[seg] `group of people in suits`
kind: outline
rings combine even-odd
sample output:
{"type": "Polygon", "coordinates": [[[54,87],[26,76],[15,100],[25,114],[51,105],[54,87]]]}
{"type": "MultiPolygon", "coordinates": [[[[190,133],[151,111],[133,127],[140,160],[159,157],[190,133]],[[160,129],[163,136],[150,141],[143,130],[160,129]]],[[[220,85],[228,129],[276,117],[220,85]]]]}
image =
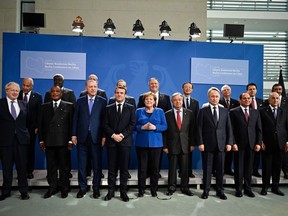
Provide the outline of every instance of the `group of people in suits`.
{"type": "Polygon", "coordinates": [[[105,202],[111,200],[115,195],[117,174],[120,170],[120,198],[125,202],[130,201],[127,192],[127,182],[130,176],[128,171],[130,160],[130,151],[133,144],[133,133],[135,133],[135,143],[138,162],[138,197],[143,197],[146,189],[146,178],[150,176],[150,191],[152,197],[157,197],[158,183],[163,153],[168,155],[169,166],[167,195],[171,196],[177,189],[177,170],[179,166],[180,189],[183,194],[193,197],[193,193],[189,188],[189,177],[195,177],[192,171],[192,152],[197,145],[202,154],[203,176],[203,188],[202,199],[208,199],[213,174],[216,178],[216,195],[221,199],[227,199],[223,186],[223,174],[234,175],[236,193],[237,197],[247,196],[254,197],[251,187],[252,174],[255,174],[255,155],[262,151],[263,170],[262,175],[263,186],[261,194],[266,196],[272,175],[272,192],[279,195],[285,195],[279,189],[279,184],[282,162],[288,149],[288,123],[287,108],[281,107],[280,93],[273,88],[266,103],[257,104],[256,94],[257,86],[253,83],[248,84],[245,92],[240,95],[239,100],[231,99],[231,87],[225,84],[220,90],[212,86],[207,93],[209,103],[200,109],[198,101],[191,97],[193,90],[193,84],[189,82],[182,83],[183,94],[179,92],[174,93],[171,98],[167,95],[159,92],[159,81],[154,77],[148,80],[149,91],[140,96],[137,106],[134,98],[127,95],[127,86],[125,80],[119,80],[116,84],[114,96],[109,99],[108,106],[106,92],[98,88],[98,77],[92,73],[85,84],[85,89],[77,101],[73,90],[64,88],[64,77],[57,73],[53,78],[53,86],[46,93],[43,105],[41,95],[33,91],[33,78],[24,78],[22,82],[22,91],[17,83],[11,82],[5,86],[6,98],[0,99],[0,154],[3,170],[3,184],[0,199],[2,201],[11,195],[13,165],[15,162],[18,178],[19,191],[23,200],[29,199],[27,178],[33,178],[35,150],[35,139],[38,134],[40,148],[45,151],[47,164],[47,179],[49,187],[43,198],[49,198],[61,190],[61,198],[66,198],[70,190],[71,164],[70,152],[74,144],[77,148],[79,190],[76,197],[83,198],[88,190],[87,177],[93,169],[93,198],[99,198],[102,173],[102,148],[107,146],[108,170],[108,192],[104,198],[105,202]],[[231,167],[234,166],[234,174],[231,167]]]}

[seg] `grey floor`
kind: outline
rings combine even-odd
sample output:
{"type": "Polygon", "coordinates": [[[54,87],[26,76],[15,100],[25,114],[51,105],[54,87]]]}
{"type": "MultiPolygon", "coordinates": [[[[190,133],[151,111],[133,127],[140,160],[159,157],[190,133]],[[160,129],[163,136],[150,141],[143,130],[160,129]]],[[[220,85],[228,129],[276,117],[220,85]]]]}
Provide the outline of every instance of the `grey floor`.
{"type": "MultiPolygon", "coordinates": [[[[101,190],[101,199],[92,199],[90,190],[83,199],[77,199],[76,196],[78,189],[76,185],[77,174],[73,172],[72,186],[71,191],[66,199],[62,199],[59,193],[48,199],[42,199],[47,190],[47,185],[44,171],[39,171],[33,180],[28,183],[31,185],[30,200],[20,200],[20,194],[15,186],[12,192],[12,196],[3,201],[0,201],[0,216],[16,216],[20,215],[59,216],[77,216],[96,215],[119,216],[123,215],[127,216],[132,215],[140,216],[144,215],[155,216],[193,215],[198,216],[219,216],[251,216],[286,216],[288,212],[288,180],[281,178],[281,185],[280,189],[287,195],[283,197],[274,194],[269,191],[267,196],[260,195],[261,187],[261,178],[254,178],[253,181],[255,183],[253,187],[256,197],[252,198],[245,196],[238,198],[234,196],[234,190],[232,185],[233,179],[230,175],[223,178],[227,184],[224,189],[228,199],[224,201],[215,196],[215,191],[211,190],[209,198],[205,201],[200,198],[202,192],[199,188],[200,185],[195,183],[201,181],[201,171],[195,171],[196,179],[190,179],[191,189],[195,195],[191,197],[186,196],[177,191],[171,198],[165,195],[166,190],[167,172],[162,172],[163,178],[160,179],[160,186],[158,194],[158,198],[151,197],[148,189],[143,198],[137,198],[136,179],[136,172],[131,171],[132,179],[129,181],[130,187],[128,194],[131,202],[125,203],[120,199],[118,191],[115,195],[116,197],[109,201],[101,200],[107,194],[107,179],[102,180],[103,187],[101,190]]],[[[1,172],[0,183],[2,184],[1,180],[2,174],[1,172]]]]}

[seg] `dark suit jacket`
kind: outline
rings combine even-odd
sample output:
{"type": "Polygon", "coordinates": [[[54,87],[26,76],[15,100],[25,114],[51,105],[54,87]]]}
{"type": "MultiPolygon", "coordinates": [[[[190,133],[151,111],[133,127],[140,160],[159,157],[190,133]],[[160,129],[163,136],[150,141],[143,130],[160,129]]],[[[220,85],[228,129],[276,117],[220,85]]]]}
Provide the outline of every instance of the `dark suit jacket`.
{"type": "Polygon", "coordinates": [[[263,137],[263,141],[266,147],[266,152],[272,151],[278,145],[279,149],[284,150],[284,145],[285,147],[286,142],[288,142],[288,135],[287,137],[288,126],[287,111],[283,110],[280,106],[278,109],[277,114],[277,119],[275,120],[271,109],[269,105],[259,110],[261,118],[263,137]]]}
{"type": "MultiPolygon", "coordinates": [[[[35,133],[35,129],[38,128],[38,124],[39,122],[38,120],[40,113],[42,101],[42,95],[36,92],[32,91],[31,92],[30,97],[28,103],[28,109],[30,114],[29,117],[29,121],[28,128],[30,133],[35,133]]],[[[21,90],[18,97],[18,100],[23,100],[23,91],[21,90]]]]}
{"type": "Polygon", "coordinates": [[[222,107],[218,106],[219,110],[219,118],[218,123],[219,124],[215,125],[210,107],[211,106],[207,106],[200,109],[197,120],[198,127],[197,134],[197,141],[198,145],[203,144],[204,144],[205,151],[213,152],[216,150],[224,152],[225,150],[226,145],[232,145],[233,143],[233,135],[231,123],[230,118],[228,112],[228,110],[222,107]]]}
{"type": "Polygon", "coordinates": [[[190,146],[195,146],[195,139],[196,135],[195,130],[195,120],[194,115],[192,111],[185,108],[183,108],[183,117],[182,121],[181,130],[178,128],[173,108],[165,113],[168,129],[163,133],[163,137],[164,143],[163,148],[168,148],[169,152],[169,154],[179,154],[182,152],[187,155],[190,151],[190,146]]]}
{"type": "Polygon", "coordinates": [[[261,145],[262,141],[262,129],[261,120],[260,116],[259,111],[251,108],[249,108],[249,116],[248,125],[245,119],[245,116],[240,106],[237,107],[229,111],[234,137],[234,143],[237,144],[239,150],[245,150],[246,146],[249,145],[250,149],[253,150],[256,144],[257,144],[261,145]]]}
{"type": "Polygon", "coordinates": [[[45,145],[49,147],[54,146],[66,146],[71,139],[72,124],[73,116],[73,104],[62,100],[61,101],[54,114],[53,103],[49,102],[42,105],[41,110],[41,114],[39,120],[39,141],[44,141],[45,145]]]}
{"type": "MultiPolygon", "coordinates": [[[[162,109],[165,112],[171,109],[172,108],[171,105],[170,99],[168,95],[164,94],[163,94],[159,92],[159,98],[157,107],[162,109]]],[[[145,107],[145,105],[143,99],[143,94],[139,96],[139,98],[137,108],[145,107]]]]}
{"type": "Polygon", "coordinates": [[[78,143],[83,144],[86,140],[88,135],[89,127],[89,121],[90,123],[91,135],[93,143],[97,144],[101,143],[101,139],[103,136],[103,128],[105,113],[105,108],[107,103],[105,99],[104,98],[97,95],[96,95],[93,106],[92,110],[91,115],[89,113],[88,98],[87,94],[86,96],[79,98],[76,103],[75,110],[73,117],[73,121],[72,136],[77,136],[78,143]]]}
{"type": "Polygon", "coordinates": [[[111,104],[106,107],[105,116],[105,124],[104,128],[106,136],[106,143],[107,147],[116,147],[117,145],[124,146],[129,146],[129,148],[132,144],[132,134],[134,129],[136,125],[135,109],[133,105],[130,104],[125,102],[122,108],[122,112],[120,116],[118,115],[116,105],[115,103],[111,104]],[[124,139],[119,143],[115,142],[111,137],[113,133],[117,134],[121,133],[124,135],[124,139]]]}
{"type": "Polygon", "coordinates": [[[28,117],[29,119],[27,105],[24,101],[18,100],[18,104],[20,108],[20,112],[16,120],[15,121],[11,114],[8,107],[8,103],[6,97],[1,99],[0,100],[0,146],[3,147],[8,146],[12,146],[14,142],[14,139],[15,133],[20,144],[25,145],[29,145],[30,143],[30,137],[29,132],[27,127],[28,123],[28,117]]]}
{"type": "MultiPolygon", "coordinates": [[[[61,99],[65,101],[70,102],[71,102],[74,106],[76,102],[76,98],[73,90],[66,88],[63,87],[62,90],[62,97],[61,99]]],[[[44,103],[46,103],[52,100],[50,94],[50,90],[46,92],[44,100],[44,103]]]]}
{"type": "MultiPolygon", "coordinates": [[[[282,96],[279,106],[285,110],[287,110],[288,108],[288,103],[287,98],[282,96]]],[[[265,107],[269,105],[269,103],[268,99],[266,99],[263,104],[263,108],[265,105],[265,107]]]]}
{"type": "MultiPolygon", "coordinates": [[[[239,106],[240,105],[238,101],[232,98],[230,98],[230,103],[229,110],[233,109],[234,108],[239,106]]],[[[219,101],[220,105],[221,103],[226,109],[227,107],[226,99],[223,97],[221,97],[219,101]]]]}
{"type": "MultiPolygon", "coordinates": [[[[195,99],[191,97],[190,98],[190,106],[188,107],[186,108],[190,110],[194,113],[195,121],[196,121],[199,110],[199,102],[195,99]]],[[[183,107],[185,107],[186,109],[185,105],[185,101],[183,99],[183,107]]]]}
{"type": "MultiPolygon", "coordinates": [[[[136,110],[136,102],[134,97],[126,95],[125,99],[125,103],[131,104],[136,110]]],[[[116,103],[115,102],[115,97],[111,97],[109,100],[108,104],[116,103]]]]}
{"type": "MultiPolygon", "coordinates": [[[[108,99],[106,94],[105,90],[101,89],[98,88],[96,95],[97,93],[97,95],[102,97],[106,99],[107,100],[108,99]]],[[[87,91],[85,90],[81,91],[79,98],[80,97],[82,97],[87,95],[87,91]]]]}

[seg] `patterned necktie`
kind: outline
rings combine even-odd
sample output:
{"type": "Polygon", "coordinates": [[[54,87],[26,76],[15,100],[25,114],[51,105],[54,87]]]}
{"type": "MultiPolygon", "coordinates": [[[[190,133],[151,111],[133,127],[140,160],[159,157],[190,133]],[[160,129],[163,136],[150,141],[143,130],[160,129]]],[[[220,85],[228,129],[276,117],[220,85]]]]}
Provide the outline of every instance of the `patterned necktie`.
{"type": "Polygon", "coordinates": [[[28,93],[26,93],[25,92],[23,101],[26,103],[28,103],[28,93]]]}
{"type": "Polygon", "coordinates": [[[213,110],[213,119],[216,126],[218,122],[216,107],[214,105],[213,110]]]}
{"type": "Polygon", "coordinates": [[[94,102],[93,98],[90,98],[89,101],[89,113],[90,115],[93,107],[94,102]]]}
{"type": "Polygon", "coordinates": [[[245,119],[248,124],[249,116],[247,110],[247,108],[243,109],[245,110],[245,119]]]}
{"type": "Polygon", "coordinates": [[[16,101],[11,101],[11,114],[15,121],[17,117],[17,115],[16,110],[14,106],[14,102],[16,101]]]}
{"type": "Polygon", "coordinates": [[[182,125],[181,121],[180,112],[181,111],[177,110],[177,125],[179,130],[180,130],[182,125]]]}

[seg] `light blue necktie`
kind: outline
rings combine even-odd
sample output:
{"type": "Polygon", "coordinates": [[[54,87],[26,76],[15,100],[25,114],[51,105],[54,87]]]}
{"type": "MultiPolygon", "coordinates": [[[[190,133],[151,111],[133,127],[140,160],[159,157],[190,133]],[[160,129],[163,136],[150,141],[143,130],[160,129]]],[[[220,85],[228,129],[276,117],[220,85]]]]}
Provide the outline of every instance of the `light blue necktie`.
{"type": "Polygon", "coordinates": [[[14,106],[14,102],[16,101],[11,101],[11,114],[15,121],[17,117],[17,115],[16,110],[14,106]]]}
{"type": "Polygon", "coordinates": [[[90,98],[89,101],[89,114],[91,114],[94,102],[93,98],[90,98]]]}

